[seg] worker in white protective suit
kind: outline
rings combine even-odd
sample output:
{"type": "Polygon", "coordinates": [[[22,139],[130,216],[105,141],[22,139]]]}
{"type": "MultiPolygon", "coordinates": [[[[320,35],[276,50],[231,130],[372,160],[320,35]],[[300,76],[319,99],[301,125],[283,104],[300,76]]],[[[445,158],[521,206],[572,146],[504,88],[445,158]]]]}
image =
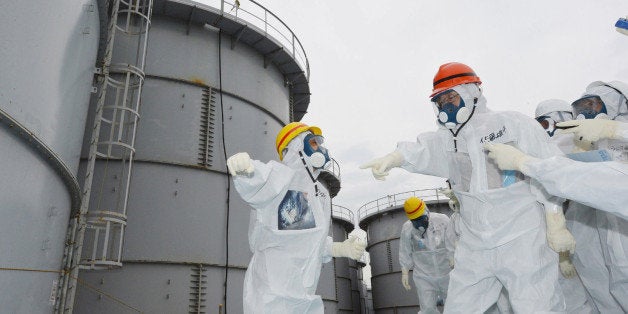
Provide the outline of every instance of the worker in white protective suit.
{"type": "MultiPolygon", "coordinates": [[[[562,197],[570,199],[570,208],[567,212],[568,224],[578,242],[575,256],[582,255],[574,259],[576,269],[592,301],[595,308],[593,312],[608,313],[624,313],[618,301],[611,295],[609,270],[605,263],[603,249],[600,243],[600,237],[597,232],[597,222],[598,210],[603,210],[616,215],[624,219],[628,219],[628,195],[625,190],[628,185],[628,165],[614,161],[586,163],[559,156],[544,159],[540,159],[529,156],[511,146],[500,144],[486,146],[490,157],[494,158],[500,169],[520,171],[526,175],[541,182],[549,193],[562,197]],[[580,203],[584,207],[576,209],[572,208],[574,203],[580,203]],[[569,219],[572,213],[577,210],[578,216],[574,219],[569,219]],[[589,230],[594,230],[593,236],[589,230]]],[[[603,227],[601,232],[608,232],[603,227]]]]}
{"type": "Polygon", "coordinates": [[[328,190],[316,179],[321,170],[330,159],[326,150],[322,145],[322,132],[318,127],[310,126],[297,122],[293,122],[284,127],[277,136],[276,147],[282,164],[274,161],[266,163],[251,159],[247,153],[237,153],[226,160],[230,174],[234,176],[234,186],[242,198],[253,207],[249,235],[249,242],[253,255],[245,275],[244,286],[244,313],[313,313],[322,314],[324,309],[320,296],[314,294],[316,290],[322,263],[330,261],[332,257],[347,257],[359,260],[367,244],[353,237],[343,242],[333,242],[329,234],[331,203],[328,190]]]}
{"type": "Polygon", "coordinates": [[[440,313],[437,307],[437,300],[446,300],[449,280],[449,273],[451,269],[449,261],[450,254],[445,245],[449,219],[446,215],[438,213],[430,213],[424,201],[416,197],[411,197],[404,202],[404,210],[409,220],[403,224],[400,236],[399,259],[402,272],[402,284],[407,291],[411,289],[408,278],[409,271],[413,270],[413,279],[419,299],[420,313],[425,314],[440,313]]]}
{"type": "Polygon", "coordinates": [[[559,147],[563,153],[571,153],[574,147],[573,140],[573,136],[558,133],[556,124],[561,122],[573,120],[573,117],[570,104],[566,101],[557,99],[549,99],[540,102],[537,106],[535,112],[535,118],[551,138],[553,143],[559,147]]]}
{"type": "Polygon", "coordinates": [[[628,105],[626,101],[628,85],[617,81],[606,83],[597,81],[589,85],[584,95],[572,104],[575,115],[588,120],[577,120],[558,124],[562,132],[575,133],[574,140],[580,150],[603,149],[595,154],[608,155],[613,161],[584,163],[558,158],[553,158],[539,161],[514,152],[506,155],[517,155],[515,165],[526,165],[524,169],[530,177],[537,178],[546,188],[549,193],[567,197],[582,204],[578,211],[573,211],[579,215],[575,220],[582,225],[594,226],[597,230],[599,237],[577,246],[574,262],[585,287],[601,313],[622,313],[628,311],[628,249],[628,223],[625,216],[617,215],[626,209],[625,197],[627,169],[626,163],[628,152],[628,133],[625,122],[628,117],[628,105]],[[594,211],[594,207],[610,213],[594,211]]]}
{"type": "MultiPolygon", "coordinates": [[[[600,131],[600,136],[594,136],[587,138],[583,136],[574,137],[575,144],[580,150],[596,152],[605,151],[612,160],[619,162],[628,162],[628,141],[620,138],[615,134],[605,134],[609,129],[607,123],[597,121],[604,120],[611,120],[621,122],[628,122],[628,103],[626,98],[628,94],[628,85],[618,81],[606,82],[596,81],[588,85],[582,97],[572,103],[572,109],[576,119],[597,120],[592,128],[600,131]]],[[[628,312],[628,221],[615,215],[600,211],[596,211],[596,222],[605,264],[608,269],[609,282],[607,286],[601,286],[600,276],[588,280],[592,283],[587,285],[584,276],[580,273],[582,279],[588,289],[593,286],[595,291],[610,287],[610,293],[621,307],[621,309],[612,304],[615,312],[628,312]]],[[[584,247],[576,250],[576,255],[581,260],[590,257],[592,252],[584,247]]],[[[607,313],[605,309],[600,308],[600,312],[607,313]]],[[[592,208],[599,208],[598,204],[592,208]]],[[[611,303],[610,299],[606,303],[611,303]]]]}
{"type": "MultiPolygon", "coordinates": [[[[535,111],[535,118],[546,131],[551,138],[551,142],[558,146],[564,154],[570,154],[574,149],[574,143],[572,134],[565,134],[558,132],[557,124],[561,122],[573,120],[572,110],[571,106],[567,101],[556,99],[548,99],[539,103],[535,111]]],[[[559,282],[562,288],[565,299],[567,313],[581,314],[598,313],[594,303],[584,286],[571,259],[571,256],[567,254],[561,254],[559,257],[559,267],[563,276],[559,276],[559,282]]],[[[586,244],[595,244],[591,239],[599,239],[597,232],[597,228],[589,224],[582,224],[583,217],[595,215],[588,210],[583,215],[578,211],[582,205],[571,201],[566,201],[563,205],[564,210],[571,206],[571,210],[566,210],[565,217],[568,230],[570,230],[579,246],[586,244]]],[[[602,260],[600,255],[594,259],[602,260]]],[[[598,244],[596,250],[602,247],[598,244]]]]}
{"type": "Polygon", "coordinates": [[[502,287],[506,287],[514,312],[564,311],[564,298],[558,283],[558,252],[572,251],[575,245],[573,238],[565,226],[565,221],[561,206],[563,199],[555,199],[546,194],[538,184],[513,171],[501,171],[487,157],[483,150],[483,143],[509,143],[534,156],[544,158],[561,154],[555,145],[550,145],[548,137],[533,119],[516,112],[493,112],[488,109],[480,87],[481,81],[471,68],[461,63],[448,63],[441,66],[434,79],[434,88],[431,96],[441,125],[438,131],[420,134],[415,142],[399,142],[394,152],[365,164],[361,168],[371,168],[375,179],[384,179],[392,167],[400,167],[412,172],[448,178],[452,184],[452,189],[460,202],[461,234],[455,253],[455,266],[451,274],[445,313],[482,313],[497,301],[502,287]]]}

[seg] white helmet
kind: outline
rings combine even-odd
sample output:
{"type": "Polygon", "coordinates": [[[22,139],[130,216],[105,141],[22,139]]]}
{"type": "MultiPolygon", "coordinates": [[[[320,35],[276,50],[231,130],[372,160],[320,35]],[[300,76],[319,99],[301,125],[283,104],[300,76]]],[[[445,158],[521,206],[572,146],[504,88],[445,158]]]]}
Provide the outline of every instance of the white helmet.
{"type": "Polygon", "coordinates": [[[535,118],[554,112],[566,112],[571,113],[572,111],[571,105],[566,101],[558,99],[549,99],[540,102],[537,106],[535,112],[535,118]]]}
{"type": "Polygon", "coordinates": [[[628,119],[628,84],[618,81],[602,82],[604,81],[595,81],[587,86],[585,94],[582,96],[589,95],[597,95],[603,101],[607,111],[608,118],[615,119],[619,117],[622,121],[628,119]]]}

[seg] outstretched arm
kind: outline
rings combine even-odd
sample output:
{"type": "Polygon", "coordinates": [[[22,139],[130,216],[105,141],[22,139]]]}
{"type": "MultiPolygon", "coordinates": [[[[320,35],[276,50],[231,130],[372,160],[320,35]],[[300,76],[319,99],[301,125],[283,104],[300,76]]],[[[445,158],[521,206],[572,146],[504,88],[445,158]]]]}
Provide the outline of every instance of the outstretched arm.
{"type": "Polygon", "coordinates": [[[242,198],[256,209],[265,204],[282,193],[291,181],[295,171],[282,164],[271,160],[268,165],[256,160],[252,160],[247,153],[238,153],[227,159],[227,164],[230,174],[234,175],[234,186],[242,198]]]}

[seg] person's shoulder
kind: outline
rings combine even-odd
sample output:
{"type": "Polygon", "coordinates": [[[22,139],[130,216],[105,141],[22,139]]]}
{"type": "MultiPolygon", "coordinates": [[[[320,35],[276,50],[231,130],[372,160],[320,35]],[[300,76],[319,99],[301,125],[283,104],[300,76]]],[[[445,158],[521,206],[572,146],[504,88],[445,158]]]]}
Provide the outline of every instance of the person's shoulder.
{"type": "Polygon", "coordinates": [[[435,220],[445,221],[445,222],[449,221],[449,216],[446,215],[441,213],[430,212],[430,219],[435,220]]]}

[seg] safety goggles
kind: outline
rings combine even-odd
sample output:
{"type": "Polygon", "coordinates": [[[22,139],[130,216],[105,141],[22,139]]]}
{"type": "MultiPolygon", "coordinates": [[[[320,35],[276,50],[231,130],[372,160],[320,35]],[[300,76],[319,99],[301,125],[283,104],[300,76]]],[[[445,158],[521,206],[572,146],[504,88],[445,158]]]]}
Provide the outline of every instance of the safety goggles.
{"type": "Polygon", "coordinates": [[[588,119],[590,115],[593,115],[601,113],[606,113],[606,107],[604,103],[599,96],[595,95],[585,95],[585,96],[577,100],[572,103],[573,114],[577,117],[581,114],[585,115],[588,119]]]}
{"type": "Polygon", "coordinates": [[[550,117],[548,116],[540,116],[536,118],[536,119],[546,131],[552,131],[555,127],[556,121],[550,117]]]}
{"type": "Polygon", "coordinates": [[[439,109],[443,109],[442,108],[445,104],[449,103],[453,104],[457,106],[460,104],[460,100],[461,100],[460,96],[455,90],[451,89],[443,92],[437,95],[430,100],[434,103],[435,103],[438,108],[439,109]]]}
{"type": "Polygon", "coordinates": [[[319,146],[322,146],[324,142],[324,138],[321,136],[315,135],[311,135],[313,136],[308,136],[307,141],[310,146],[313,150],[317,150],[319,146]]]}
{"type": "Polygon", "coordinates": [[[322,146],[324,142],[324,138],[321,136],[312,134],[308,134],[304,140],[305,147],[304,148],[306,155],[311,156],[314,152],[318,151],[323,153],[327,153],[327,149],[326,148],[322,146]]]}

